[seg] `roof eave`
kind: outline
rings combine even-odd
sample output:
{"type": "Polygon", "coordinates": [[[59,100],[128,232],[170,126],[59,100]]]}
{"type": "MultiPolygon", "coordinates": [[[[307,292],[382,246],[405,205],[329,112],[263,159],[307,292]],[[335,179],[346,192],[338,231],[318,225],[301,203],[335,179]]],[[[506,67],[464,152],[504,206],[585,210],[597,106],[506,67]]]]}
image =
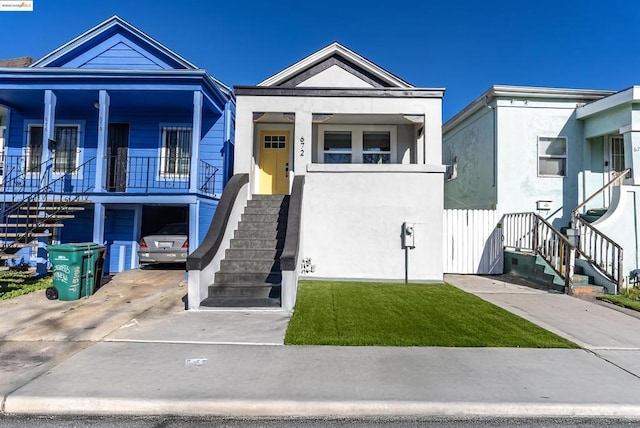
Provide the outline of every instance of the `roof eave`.
{"type": "Polygon", "coordinates": [[[274,86],[279,84],[291,77],[316,64],[336,53],[352,61],[379,78],[397,86],[397,87],[412,88],[412,85],[367,59],[337,42],[335,42],[317,51],[270,77],[257,84],[257,86],[274,86]]]}
{"type": "Polygon", "coordinates": [[[487,107],[494,99],[502,97],[521,97],[543,99],[554,99],[584,101],[594,101],[615,94],[615,91],[603,90],[593,90],[558,88],[533,87],[501,85],[494,85],[492,86],[450,119],[443,126],[443,135],[462,122],[483,108],[487,107]]]}
{"type": "Polygon", "coordinates": [[[118,16],[115,15],[86,31],[75,38],[42,57],[29,66],[35,68],[45,67],[59,59],[86,41],[118,25],[124,28],[153,47],[166,55],[187,69],[197,69],[199,68],[167,47],[118,16]]]}
{"type": "Polygon", "coordinates": [[[407,88],[355,88],[351,87],[341,88],[311,87],[286,87],[254,86],[241,86],[235,85],[234,92],[237,97],[244,96],[288,96],[301,97],[305,96],[310,97],[368,97],[391,98],[443,98],[445,92],[445,88],[417,88],[413,87],[407,88]]]}

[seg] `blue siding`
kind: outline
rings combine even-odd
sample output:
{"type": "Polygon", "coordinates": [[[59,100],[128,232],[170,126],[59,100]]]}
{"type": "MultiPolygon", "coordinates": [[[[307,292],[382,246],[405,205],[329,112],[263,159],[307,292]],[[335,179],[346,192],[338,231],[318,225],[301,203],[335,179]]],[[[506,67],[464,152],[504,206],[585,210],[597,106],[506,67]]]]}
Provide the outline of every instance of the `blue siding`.
{"type": "Polygon", "coordinates": [[[208,231],[212,221],[215,211],[217,207],[217,201],[212,203],[201,201],[198,216],[198,229],[199,233],[198,240],[199,240],[198,245],[200,245],[204,239],[208,231]]]}
{"type": "Polygon", "coordinates": [[[120,271],[120,263],[121,257],[124,257],[124,269],[131,269],[137,267],[131,265],[132,253],[137,250],[136,243],[136,237],[133,235],[135,219],[135,210],[119,210],[107,209],[105,221],[105,243],[107,250],[105,265],[106,272],[116,272],[120,271]],[[124,247],[124,254],[121,256],[124,247]]]}
{"type": "Polygon", "coordinates": [[[163,69],[160,65],[147,56],[123,42],[120,42],[115,45],[100,53],[80,66],[79,68],[117,69],[127,69],[131,68],[138,69],[163,69]]]}
{"type": "Polygon", "coordinates": [[[93,239],[93,221],[94,213],[93,209],[86,209],[82,211],[75,212],[75,218],[62,221],[64,225],[60,230],[60,243],[87,242],[91,242],[93,239]]]}
{"type": "Polygon", "coordinates": [[[161,69],[184,68],[176,64],[172,65],[160,58],[161,55],[156,55],[143,47],[131,39],[125,33],[120,34],[115,34],[104,40],[92,46],[83,49],[82,47],[65,58],[50,65],[51,66],[70,68],[79,68],[128,69],[132,70],[139,69],[161,69]]]}
{"type": "Polygon", "coordinates": [[[216,176],[215,187],[215,193],[221,194],[224,184],[224,169],[223,152],[224,130],[224,117],[220,116],[205,134],[201,141],[199,151],[200,159],[212,165],[218,169],[216,176]]]}

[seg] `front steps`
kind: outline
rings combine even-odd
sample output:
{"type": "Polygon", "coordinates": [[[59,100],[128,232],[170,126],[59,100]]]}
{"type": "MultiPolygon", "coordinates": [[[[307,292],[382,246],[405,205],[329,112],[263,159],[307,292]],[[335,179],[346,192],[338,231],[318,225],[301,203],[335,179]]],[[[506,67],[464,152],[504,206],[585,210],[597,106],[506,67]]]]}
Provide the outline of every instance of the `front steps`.
{"type": "MultiPolygon", "coordinates": [[[[540,287],[561,292],[565,291],[564,281],[546,262],[541,256],[534,255],[530,253],[515,251],[504,251],[504,273],[511,274],[522,278],[540,287]]],[[[597,295],[605,293],[604,287],[595,285],[593,281],[593,277],[584,274],[583,268],[576,264],[574,274],[572,291],[574,296],[581,297],[594,297],[597,295]]]]}
{"type": "Polygon", "coordinates": [[[60,220],[74,218],[76,213],[85,209],[85,205],[92,203],[85,199],[73,200],[61,200],[35,199],[13,207],[6,204],[7,209],[2,213],[0,225],[0,260],[4,260],[23,257],[18,251],[26,247],[37,247],[39,238],[49,239],[54,235],[56,230],[64,226],[60,220]]]}
{"type": "Polygon", "coordinates": [[[253,195],[252,199],[248,201],[229,248],[220,264],[220,270],[215,273],[213,284],[209,286],[208,296],[200,305],[206,307],[280,307],[281,287],[282,276],[280,266],[280,257],[285,239],[289,199],[289,195],[253,195]]]}

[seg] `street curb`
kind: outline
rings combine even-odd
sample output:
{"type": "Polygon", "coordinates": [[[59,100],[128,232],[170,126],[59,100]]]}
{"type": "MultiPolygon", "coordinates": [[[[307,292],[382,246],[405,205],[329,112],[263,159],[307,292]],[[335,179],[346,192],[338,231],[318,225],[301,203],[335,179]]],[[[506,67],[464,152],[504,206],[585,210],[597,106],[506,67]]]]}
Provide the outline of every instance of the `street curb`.
{"type": "Polygon", "coordinates": [[[5,403],[4,414],[58,415],[146,415],[253,417],[333,417],[396,416],[466,416],[489,417],[565,417],[640,418],[640,405],[632,404],[532,403],[435,402],[395,401],[301,401],[279,400],[209,400],[135,399],[73,397],[61,398],[9,396],[5,403]]]}

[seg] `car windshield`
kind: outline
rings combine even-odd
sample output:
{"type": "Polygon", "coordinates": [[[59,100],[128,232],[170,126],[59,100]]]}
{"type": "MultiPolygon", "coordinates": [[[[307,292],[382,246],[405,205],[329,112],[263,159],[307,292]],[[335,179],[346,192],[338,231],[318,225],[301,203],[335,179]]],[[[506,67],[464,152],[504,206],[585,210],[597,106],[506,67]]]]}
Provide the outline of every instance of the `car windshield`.
{"type": "Polygon", "coordinates": [[[156,234],[159,235],[188,235],[188,225],[185,223],[172,223],[166,225],[159,230],[156,234]]]}

